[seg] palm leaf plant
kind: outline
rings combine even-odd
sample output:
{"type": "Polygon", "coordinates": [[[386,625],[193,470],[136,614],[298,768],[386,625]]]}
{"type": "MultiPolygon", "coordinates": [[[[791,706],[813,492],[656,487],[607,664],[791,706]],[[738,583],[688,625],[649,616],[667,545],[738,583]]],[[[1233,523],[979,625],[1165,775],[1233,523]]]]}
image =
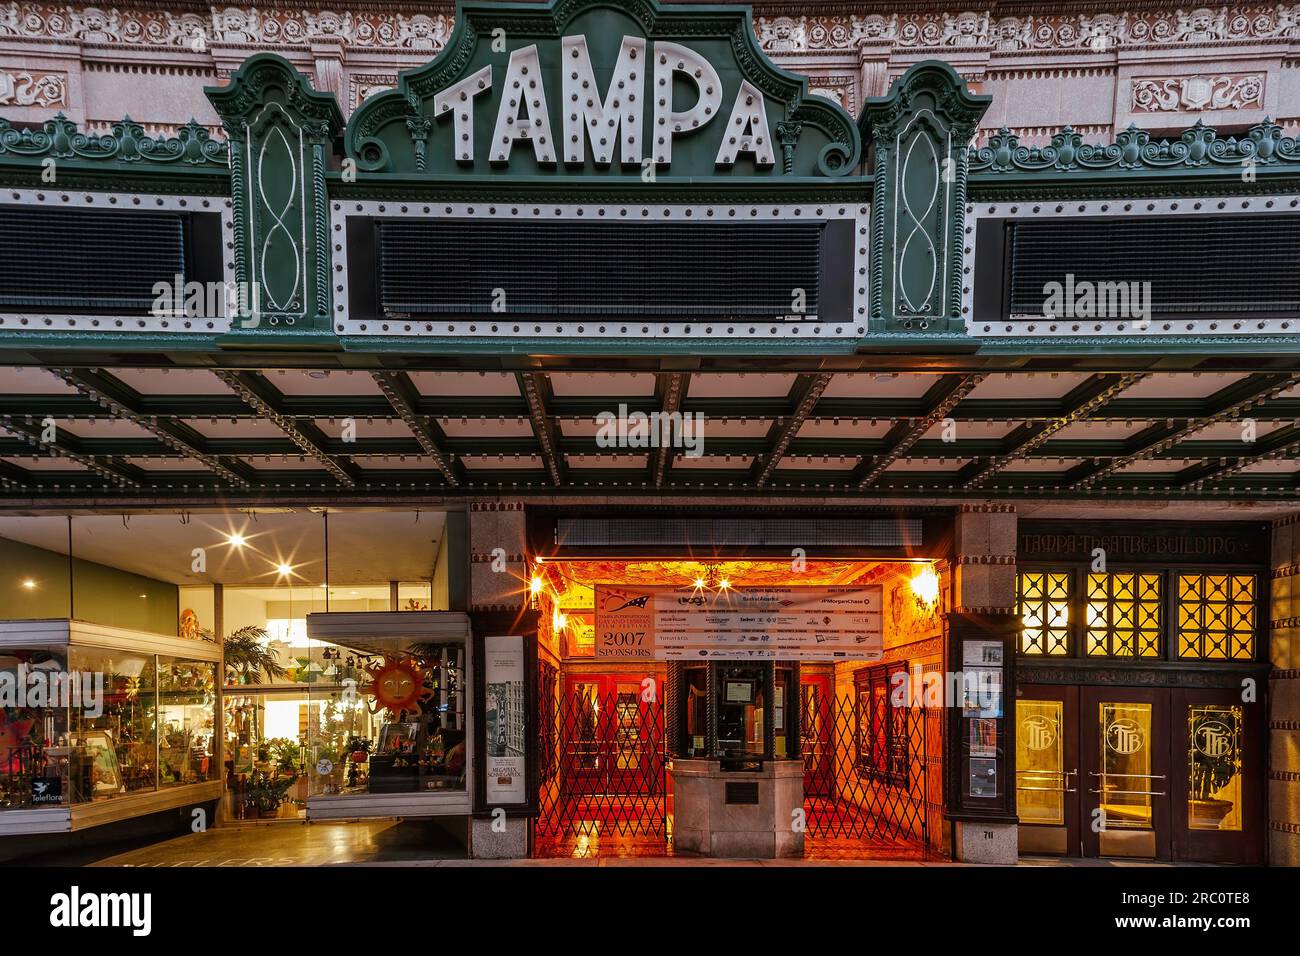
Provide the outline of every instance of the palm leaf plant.
{"type": "Polygon", "coordinates": [[[232,668],[245,684],[261,684],[264,676],[272,682],[287,676],[287,668],[280,663],[270,645],[271,639],[265,628],[254,625],[247,625],[230,633],[223,642],[223,651],[226,668],[232,668]]]}
{"type": "MultiPolygon", "coordinates": [[[[279,661],[271,645],[272,641],[265,628],[257,625],[247,625],[232,632],[224,638],[222,645],[224,666],[234,672],[236,679],[242,684],[262,684],[264,676],[270,683],[286,677],[288,670],[279,661]]],[[[250,744],[256,745],[260,734],[258,715],[259,706],[254,706],[252,714],[252,737],[250,744]]],[[[206,637],[210,637],[210,632],[205,630],[201,633],[206,637]]]]}

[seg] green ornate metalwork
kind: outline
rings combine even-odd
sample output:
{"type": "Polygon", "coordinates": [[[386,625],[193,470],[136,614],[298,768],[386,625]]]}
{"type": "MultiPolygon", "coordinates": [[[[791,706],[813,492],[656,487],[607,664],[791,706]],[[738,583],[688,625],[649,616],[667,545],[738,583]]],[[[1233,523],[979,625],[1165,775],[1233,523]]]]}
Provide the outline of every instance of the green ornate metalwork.
{"type": "MultiPolygon", "coordinates": [[[[362,172],[411,173],[445,176],[483,175],[498,167],[511,181],[544,181],[572,174],[579,165],[563,157],[556,139],[569,105],[561,101],[562,72],[571,66],[562,56],[562,37],[584,36],[598,84],[610,84],[624,35],[646,41],[646,59],[654,58],[655,42],[681,43],[718,72],[722,106],[697,128],[685,129],[671,147],[671,163],[658,164],[660,177],[840,177],[858,167],[862,143],[852,118],[834,102],[808,93],[808,79],[777,68],[761,50],[754,35],[750,10],[737,6],[662,5],[655,0],[550,0],[548,4],[475,2],[458,4],[455,29],[444,51],[425,67],[399,75],[397,88],[368,99],[350,119],[345,139],[346,151],[362,172]],[[495,163],[483,145],[492,139],[512,57],[536,45],[545,100],[533,103],[528,116],[544,112],[553,124],[550,161],[528,149],[511,147],[508,166],[495,163]],[[761,163],[747,156],[730,165],[715,163],[730,127],[732,104],[745,93],[745,84],[762,94],[774,163],[761,163]],[[457,109],[434,98],[456,84],[479,78],[458,95],[457,109]],[[461,149],[463,138],[479,146],[468,158],[461,149]],[[490,68],[490,81],[484,83],[481,71],[490,68]]],[[[579,166],[584,176],[640,180],[643,170],[587,158],[579,166]]],[[[648,127],[651,106],[661,90],[647,62],[623,96],[652,90],[640,112],[648,127]]],[[[676,78],[678,102],[691,102],[689,85],[676,78]]],[[[648,130],[637,149],[653,147],[648,130]]],[[[596,89],[595,100],[603,99],[609,91],[596,89]]],[[[648,148],[647,163],[656,149],[648,148]]]]}
{"type": "Polygon", "coordinates": [[[9,120],[0,117],[0,155],[29,159],[84,160],[131,164],[173,164],[224,169],[227,165],[227,143],[212,139],[209,130],[192,119],[178,130],[175,137],[151,137],[145,134],[143,127],[128,116],[113,125],[111,133],[99,135],[83,132],[61,112],[44,123],[41,130],[15,128],[9,120]]]}
{"type": "Polygon", "coordinates": [[[960,330],[962,235],[966,197],[968,145],[992,97],[970,94],[964,80],[945,62],[930,60],[913,65],[893,86],[888,95],[867,100],[859,124],[874,146],[876,175],[872,215],[872,319],[877,329],[941,332],[960,330]]]}
{"type": "Polygon", "coordinates": [[[275,54],[259,54],[245,61],[226,86],[205,89],[229,136],[236,279],[255,292],[249,297],[260,305],[250,318],[236,322],[236,330],[259,330],[263,324],[300,331],[329,333],[331,294],[329,279],[329,212],[326,179],[333,141],[343,125],[335,97],[312,90],[307,79],[287,61],[275,54]]]}
{"type": "Polygon", "coordinates": [[[969,150],[969,168],[972,173],[996,174],[1049,171],[1082,173],[1113,170],[1148,172],[1195,169],[1231,169],[1240,173],[1256,166],[1285,167],[1300,171],[1300,148],[1295,137],[1285,136],[1282,127],[1267,119],[1240,137],[1219,138],[1217,131],[1199,121],[1175,139],[1152,139],[1151,134],[1133,125],[1119,133],[1112,144],[1084,144],[1080,134],[1068,126],[1053,136],[1050,145],[1039,147],[1020,146],[1019,137],[1003,127],[983,146],[969,150]]]}

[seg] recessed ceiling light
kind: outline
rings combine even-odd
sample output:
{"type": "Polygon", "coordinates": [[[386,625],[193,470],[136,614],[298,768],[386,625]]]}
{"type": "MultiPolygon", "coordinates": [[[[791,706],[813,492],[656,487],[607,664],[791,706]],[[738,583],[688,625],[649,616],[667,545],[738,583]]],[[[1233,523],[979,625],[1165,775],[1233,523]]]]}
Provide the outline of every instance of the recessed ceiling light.
{"type": "Polygon", "coordinates": [[[27,590],[31,590],[35,589],[36,585],[36,581],[32,579],[25,579],[22,583],[22,587],[27,590]]]}
{"type": "Polygon", "coordinates": [[[293,569],[289,564],[281,563],[277,567],[278,573],[282,576],[287,576],[292,573],[293,569]]]}
{"type": "Polygon", "coordinates": [[[241,547],[245,544],[246,540],[243,536],[237,533],[233,533],[228,535],[227,536],[227,543],[235,547],[241,547]]]}

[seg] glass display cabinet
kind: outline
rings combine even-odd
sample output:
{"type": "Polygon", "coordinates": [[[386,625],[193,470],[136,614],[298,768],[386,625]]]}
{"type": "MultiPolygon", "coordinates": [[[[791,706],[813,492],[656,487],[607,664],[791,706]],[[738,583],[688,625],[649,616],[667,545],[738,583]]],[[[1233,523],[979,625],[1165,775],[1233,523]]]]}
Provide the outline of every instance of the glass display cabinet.
{"type": "Polygon", "coordinates": [[[66,620],[0,621],[0,685],[7,689],[0,707],[0,834],[65,832],[218,799],[222,793],[216,765],[217,670],[221,651],[216,643],[66,620]]]}
{"type": "Polygon", "coordinates": [[[468,814],[471,802],[466,770],[471,766],[470,651],[468,616],[456,611],[314,612],[306,617],[310,659],[329,679],[310,685],[304,727],[310,785],[307,807],[307,819],[402,815],[417,816],[468,814]]]}

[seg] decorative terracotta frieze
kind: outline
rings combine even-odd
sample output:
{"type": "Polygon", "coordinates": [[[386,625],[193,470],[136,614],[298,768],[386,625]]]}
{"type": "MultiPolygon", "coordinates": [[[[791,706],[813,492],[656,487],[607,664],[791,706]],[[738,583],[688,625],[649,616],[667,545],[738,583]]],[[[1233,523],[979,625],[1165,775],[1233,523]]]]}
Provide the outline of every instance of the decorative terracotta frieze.
{"type": "MultiPolygon", "coordinates": [[[[1300,37],[1300,4],[1251,4],[1229,6],[996,16],[991,8],[863,15],[811,14],[757,17],[754,27],[764,51],[775,55],[855,51],[863,47],[940,50],[967,49],[1004,53],[1071,50],[1087,53],[1111,53],[1117,48],[1285,40],[1300,37]]],[[[443,48],[453,29],[453,4],[392,9],[377,4],[337,10],[295,6],[210,6],[207,13],[174,11],[159,6],[75,6],[14,1],[0,4],[0,37],[68,40],[87,44],[192,47],[214,42],[243,46],[304,46],[326,37],[350,46],[379,49],[433,51],[443,48]]]]}

